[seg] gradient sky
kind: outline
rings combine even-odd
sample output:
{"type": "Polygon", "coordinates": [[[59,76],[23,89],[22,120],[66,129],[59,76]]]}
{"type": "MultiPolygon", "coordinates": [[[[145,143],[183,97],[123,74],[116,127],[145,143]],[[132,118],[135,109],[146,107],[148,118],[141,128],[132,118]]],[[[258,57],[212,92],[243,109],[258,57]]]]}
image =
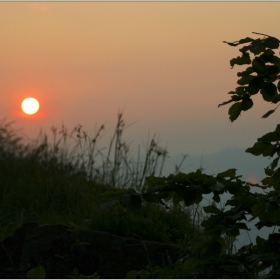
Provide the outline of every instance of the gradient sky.
{"type": "Polygon", "coordinates": [[[94,133],[96,127],[104,124],[108,135],[112,135],[118,111],[123,111],[126,124],[137,122],[127,129],[124,136],[132,145],[145,142],[148,136],[157,133],[162,146],[166,146],[171,155],[184,153],[193,154],[212,153],[228,147],[249,147],[262,135],[275,129],[279,115],[277,111],[267,119],[261,119],[262,115],[275,106],[256,98],[252,109],[244,113],[232,124],[228,117],[228,105],[218,108],[218,104],[229,99],[227,93],[236,87],[236,73],[241,67],[230,69],[229,60],[239,54],[238,47],[231,47],[221,41],[233,41],[248,37],[258,38],[252,32],[259,32],[280,38],[279,29],[280,2],[107,2],[0,2],[0,31],[1,37],[0,52],[1,56],[0,71],[0,117],[16,121],[16,127],[22,128],[30,137],[36,137],[41,128],[49,132],[52,125],[60,127],[63,122],[70,130],[79,123],[88,131],[94,133]],[[37,98],[42,105],[38,114],[31,117],[24,116],[19,107],[23,98],[31,96],[37,98]]]}

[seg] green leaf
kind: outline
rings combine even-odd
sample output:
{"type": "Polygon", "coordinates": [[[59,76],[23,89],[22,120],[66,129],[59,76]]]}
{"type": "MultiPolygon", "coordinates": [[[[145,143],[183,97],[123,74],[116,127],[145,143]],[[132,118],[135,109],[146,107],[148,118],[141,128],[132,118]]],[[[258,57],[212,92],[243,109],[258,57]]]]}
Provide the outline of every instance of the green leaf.
{"type": "Polygon", "coordinates": [[[244,271],[245,269],[244,264],[240,264],[237,266],[237,270],[239,273],[244,271]]]}
{"type": "Polygon", "coordinates": [[[235,91],[235,92],[237,95],[241,95],[242,96],[247,95],[247,90],[246,92],[247,88],[248,87],[241,86],[239,87],[237,87],[235,91]]]}
{"type": "Polygon", "coordinates": [[[208,240],[204,240],[202,241],[194,242],[193,246],[192,248],[194,252],[198,252],[202,250],[208,243],[208,240]]]}
{"type": "Polygon", "coordinates": [[[226,43],[231,46],[237,46],[237,45],[246,43],[254,41],[252,38],[247,37],[238,41],[232,42],[233,43],[229,42],[223,41],[223,43],[226,43]]]}
{"type": "Polygon", "coordinates": [[[248,50],[255,54],[255,55],[260,53],[261,52],[265,50],[265,46],[266,45],[262,44],[262,40],[258,39],[254,39],[256,40],[252,40],[250,45],[245,46],[238,50],[241,52],[243,52],[243,53],[248,51],[248,50]]]}
{"type": "Polygon", "coordinates": [[[183,268],[184,272],[189,272],[194,270],[194,269],[198,264],[198,260],[195,258],[191,257],[187,259],[186,259],[183,264],[183,268]]]}
{"type": "Polygon", "coordinates": [[[216,185],[217,181],[215,177],[211,175],[205,175],[204,177],[203,184],[206,186],[211,186],[216,185]]]}
{"type": "Polygon", "coordinates": [[[202,201],[203,197],[202,195],[197,195],[195,201],[193,202],[197,205],[202,201]]]}
{"type": "Polygon", "coordinates": [[[238,192],[239,192],[239,188],[237,183],[236,182],[228,181],[225,183],[225,186],[227,190],[230,194],[234,194],[238,192]]]}
{"type": "Polygon", "coordinates": [[[272,103],[277,104],[280,100],[280,94],[277,94],[273,97],[272,102],[272,103]]]}
{"type": "Polygon", "coordinates": [[[265,45],[261,42],[258,43],[254,45],[254,46],[250,48],[250,51],[255,55],[257,55],[265,51],[265,45]]]}
{"type": "Polygon", "coordinates": [[[204,225],[203,226],[201,222],[201,224],[204,228],[205,232],[207,232],[207,234],[208,234],[213,238],[211,239],[215,239],[220,238],[220,237],[222,233],[225,229],[225,226],[223,224],[219,224],[219,221],[214,221],[214,225],[211,227],[207,227],[207,229],[204,225]]]}
{"type": "Polygon", "coordinates": [[[138,271],[136,270],[132,270],[128,272],[127,273],[125,278],[128,279],[136,279],[136,278],[138,271]]]}
{"type": "Polygon", "coordinates": [[[210,206],[203,207],[203,208],[206,213],[220,214],[223,212],[220,210],[215,206],[210,205],[210,206]]]}
{"type": "Polygon", "coordinates": [[[222,250],[222,246],[220,242],[214,241],[212,242],[211,242],[207,245],[205,247],[203,251],[203,257],[206,259],[211,258],[215,258],[220,254],[222,250]]]}
{"type": "Polygon", "coordinates": [[[262,87],[261,92],[262,96],[265,101],[273,101],[273,98],[278,95],[276,85],[270,82],[268,83],[264,83],[262,87]]]}
{"type": "Polygon", "coordinates": [[[172,199],[174,205],[176,205],[184,199],[176,193],[173,197],[173,201],[172,199]]]}
{"type": "Polygon", "coordinates": [[[277,154],[279,158],[280,156],[280,146],[278,146],[277,150],[277,154]]]}
{"type": "Polygon", "coordinates": [[[218,105],[218,107],[223,106],[230,103],[234,101],[233,97],[232,99],[224,102],[218,105]]]}
{"type": "Polygon", "coordinates": [[[279,136],[278,132],[274,131],[272,132],[270,132],[257,139],[258,141],[267,142],[274,142],[279,140],[279,136]]]}
{"type": "MultiPolygon", "coordinates": [[[[75,278],[78,278],[79,276],[79,272],[77,268],[75,267],[73,270],[73,274],[75,278]]],[[[72,275],[72,277],[73,277],[73,276],[72,275]]]]}
{"type": "Polygon", "coordinates": [[[233,101],[238,101],[242,100],[242,96],[236,95],[232,95],[231,97],[233,101]]]}
{"type": "Polygon", "coordinates": [[[244,217],[244,213],[240,212],[235,213],[237,214],[231,214],[233,215],[229,214],[231,215],[227,215],[227,218],[233,221],[241,220],[244,219],[245,215],[244,217]]]}
{"type": "Polygon", "coordinates": [[[266,63],[269,63],[273,65],[266,65],[267,67],[270,66],[280,66],[279,63],[280,65],[280,58],[274,55],[270,56],[265,56],[264,54],[260,56],[266,63]]]}
{"type": "Polygon", "coordinates": [[[239,72],[237,74],[238,77],[242,77],[247,76],[254,72],[255,72],[253,68],[254,67],[249,66],[251,67],[248,67],[245,71],[239,72]]]}
{"type": "Polygon", "coordinates": [[[270,49],[266,49],[260,57],[265,61],[263,62],[268,62],[272,63],[272,61],[271,61],[273,58],[275,53],[274,51],[270,49]]]}
{"type": "Polygon", "coordinates": [[[27,274],[27,278],[30,279],[44,279],[45,277],[45,271],[44,267],[39,264],[38,266],[34,268],[29,270],[27,274]]]}
{"type": "Polygon", "coordinates": [[[161,199],[163,199],[167,201],[169,200],[174,196],[175,192],[171,191],[158,191],[160,192],[156,195],[161,199]]]}
{"type": "Polygon", "coordinates": [[[261,74],[265,72],[266,71],[266,67],[264,62],[261,58],[257,57],[253,60],[252,64],[253,68],[257,73],[261,74]]]}
{"type": "Polygon", "coordinates": [[[273,156],[276,152],[277,149],[276,145],[270,145],[267,149],[266,148],[262,154],[264,156],[266,156],[273,157],[273,156]]]}
{"type": "Polygon", "coordinates": [[[253,94],[257,94],[262,87],[264,83],[264,81],[263,77],[257,76],[258,77],[254,77],[249,83],[248,90],[249,93],[253,95],[253,94]]]}
{"type": "Polygon", "coordinates": [[[265,245],[266,240],[265,239],[258,236],[256,238],[256,244],[261,247],[264,245],[265,245]]]}
{"type": "Polygon", "coordinates": [[[270,63],[274,64],[278,64],[279,66],[280,62],[280,58],[276,56],[272,56],[270,60],[270,63]]]}
{"type": "Polygon", "coordinates": [[[265,39],[264,38],[263,42],[265,46],[271,49],[277,49],[279,46],[279,40],[277,38],[273,37],[269,37],[265,39]]]}
{"type": "Polygon", "coordinates": [[[272,169],[267,168],[263,169],[265,170],[265,174],[268,176],[272,176],[273,172],[274,173],[272,169]]]}
{"type": "MultiPolygon", "coordinates": [[[[279,123],[276,127],[275,131],[280,135],[280,125],[279,123]]],[[[277,108],[280,104],[276,107],[277,108]]]]}
{"type": "Polygon", "coordinates": [[[224,185],[217,183],[216,184],[216,180],[214,178],[215,182],[213,182],[213,186],[212,184],[209,188],[211,191],[219,191],[223,189],[224,189],[224,185]]]}
{"type": "Polygon", "coordinates": [[[248,148],[246,149],[245,152],[250,153],[256,156],[258,156],[262,154],[270,145],[269,143],[257,142],[252,146],[254,147],[248,148]]]}
{"type": "Polygon", "coordinates": [[[260,56],[263,60],[265,62],[269,62],[275,64],[276,64],[280,61],[279,57],[278,57],[274,55],[275,53],[274,51],[270,49],[266,49],[260,56]]]}
{"type": "Polygon", "coordinates": [[[249,262],[250,262],[259,260],[261,255],[259,254],[252,254],[248,256],[244,259],[249,262]]]}
{"type": "Polygon", "coordinates": [[[142,203],[141,198],[139,194],[122,194],[120,197],[120,203],[126,208],[132,210],[136,210],[140,208],[142,203]]]}
{"type": "Polygon", "coordinates": [[[271,183],[271,178],[269,177],[267,177],[262,180],[261,181],[263,185],[270,185],[271,183]]]}
{"type": "Polygon", "coordinates": [[[236,58],[231,59],[230,62],[231,67],[233,68],[235,64],[239,65],[250,64],[251,62],[251,61],[250,57],[248,53],[243,53],[242,56],[239,56],[236,58]]]}
{"type": "Polygon", "coordinates": [[[111,201],[107,201],[103,203],[100,203],[98,207],[100,208],[98,209],[105,210],[106,210],[114,206],[117,202],[114,200],[109,200],[111,201]]]}
{"type": "Polygon", "coordinates": [[[145,181],[147,185],[150,185],[154,187],[156,185],[160,186],[164,186],[164,185],[166,178],[164,177],[156,177],[151,175],[151,176],[145,178],[145,181]]]}
{"type": "Polygon", "coordinates": [[[242,107],[243,112],[244,111],[248,110],[253,106],[253,102],[252,99],[247,97],[248,98],[244,98],[241,103],[242,107]]]}
{"type": "Polygon", "coordinates": [[[262,118],[266,118],[271,115],[271,114],[275,112],[275,109],[271,110],[270,110],[262,116],[262,118]]]}
{"type": "Polygon", "coordinates": [[[276,223],[280,221],[280,209],[278,208],[271,207],[268,209],[268,213],[269,221],[270,221],[275,224],[276,223]]]}
{"type": "Polygon", "coordinates": [[[222,42],[226,43],[231,46],[235,46],[239,45],[239,42],[231,42],[233,43],[224,41],[222,42]]]}
{"type": "Polygon", "coordinates": [[[237,81],[238,84],[240,85],[244,85],[249,84],[249,82],[256,76],[249,75],[248,76],[244,76],[237,81]]]}
{"type": "Polygon", "coordinates": [[[149,203],[159,203],[160,199],[158,195],[153,192],[148,192],[146,193],[145,193],[142,195],[143,199],[149,203]]]}
{"type": "Polygon", "coordinates": [[[235,178],[236,175],[235,174],[237,169],[233,168],[234,169],[228,169],[228,170],[217,174],[217,178],[220,177],[224,178],[227,177],[232,178],[230,179],[235,178]]]}
{"type": "Polygon", "coordinates": [[[195,201],[197,197],[197,193],[195,189],[188,187],[183,191],[183,195],[184,201],[186,206],[190,206],[190,205],[194,204],[195,201]]]}
{"type": "Polygon", "coordinates": [[[227,228],[226,233],[227,235],[231,237],[235,237],[239,235],[240,235],[240,231],[238,227],[234,226],[235,227],[231,227],[231,226],[227,228]]]}
{"type": "Polygon", "coordinates": [[[238,102],[234,104],[229,108],[228,114],[229,112],[230,117],[229,117],[232,122],[238,118],[242,110],[242,103],[240,102],[238,102]]]}
{"type": "Polygon", "coordinates": [[[274,159],[271,164],[271,169],[276,169],[274,168],[278,165],[279,157],[278,157],[274,159]]]}
{"type": "Polygon", "coordinates": [[[266,75],[271,76],[276,78],[279,73],[280,67],[277,65],[269,65],[265,67],[267,68],[266,71],[266,75]]]}
{"type": "Polygon", "coordinates": [[[249,43],[250,42],[251,42],[255,40],[249,37],[246,37],[246,38],[239,40],[239,44],[249,43]]]}
{"type": "Polygon", "coordinates": [[[217,191],[212,192],[214,193],[213,196],[213,200],[217,203],[221,202],[220,201],[220,197],[217,191]]]}
{"type": "Polygon", "coordinates": [[[240,222],[235,224],[237,225],[239,229],[248,230],[249,230],[246,223],[240,222]]]}

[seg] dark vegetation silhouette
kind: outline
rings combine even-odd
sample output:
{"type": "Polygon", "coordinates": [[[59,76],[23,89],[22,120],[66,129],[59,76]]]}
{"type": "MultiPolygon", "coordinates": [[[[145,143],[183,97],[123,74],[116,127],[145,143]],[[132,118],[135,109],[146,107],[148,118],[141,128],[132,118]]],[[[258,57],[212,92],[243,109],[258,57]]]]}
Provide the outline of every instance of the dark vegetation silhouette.
{"type": "MultiPolygon", "coordinates": [[[[102,230],[119,236],[173,244],[184,249],[183,253],[177,258],[167,257],[168,261],[161,265],[152,261],[152,251],[146,251],[147,263],[139,269],[129,268],[125,278],[280,278],[280,272],[280,169],[278,165],[280,154],[280,123],[275,130],[260,137],[254,145],[245,151],[256,156],[270,157],[272,161],[265,170],[266,177],[258,185],[243,181],[236,173],[237,169],[230,169],[219,173],[215,176],[205,174],[203,168],[187,174],[178,170],[166,177],[162,176],[161,171],[168,152],[159,146],[153,138],[148,144],[143,162],[138,155],[136,162],[129,158],[129,147],[121,138],[125,127],[121,114],[119,114],[116,129],[107,153],[97,147],[97,142],[104,128],[100,128],[95,137],[90,138],[80,125],[69,134],[64,127],[59,131],[53,128],[53,143],[44,135],[35,143],[23,144],[7,123],[3,124],[0,133],[0,148],[1,234],[2,239],[14,233],[17,228],[28,222],[43,224],[58,224],[70,227],[71,230],[102,230]],[[267,239],[258,237],[236,251],[233,244],[242,231],[249,231],[248,222],[254,223],[257,230],[267,226],[272,232],[267,239]],[[205,207],[199,206],[205,196],[212,196],[212,203],[205,207]],[[221,206],[221,196],[226,193],[232,196],[221,206]],[[77,142],[70,147],[67,141],[72,138],[77,142]],[[252,192],[257,187],[261,192],[252,192]]],[[[280,58],[276,55],[274,50],[279,48],[279,40],[269,35],[254,33],[263,37],[256,39],[247,37],[236,42],[223,42],[233,47],[243,45],[240,49],[241,55],[230,60],[231,67],[238,65],[250,65],[246,69],[237,73],[238,79],[236,89],[229,92],[230,99],[218,105],[218,107],[233,103],[229,109],[229,118],[232,123],[244,112],[252,108],[254,95],[260,93],[264,101],[276,104],[280,101],[280,58]]],[[[8,277],[23,275],[29,278],[41,278],[49,276],[47,263],[41,263],[33,259],[31,263],[25,260],[25,270],[19,271],[11,253],[5,247],[12,239],[6,239],[1,244],[0,253],[6,254],[9,265],[1,275],[8,277]]],[[[103,275],[98,271],[90,275],[80,271],[76,264],[68,268],[66,278],[97,278],[103,275]]],[[[64,256],[54,255],[66,265],[70,255],[64,256]]],[[[260,117],[265,119],[275,112],[277,106],[260,117]]],[[[30,248],[26,247],[24,253],[30,255],[30,248]]],[[[127,255],[127,261],[132,257],[127,255]]]]}
{"type": "MultiPolygon", "coordinates": [[[[192,205],[199,205],[205,195],[213,194],[213,204],[202,208],[208,215],[200,224],[204,232],[211,239],[190,242],[188,246],[189,252],[182,259],[168,267],[156,267],[141,271],[130,271],[128,277],[134,277],[139,276],[161,278],[274,278],[280,278],[280,210],[279,206],[280,200],[280,169],[278,165],[280,154],[280,123],[275,130],[260,137],[254,145],[245,151],[254,155],[268,157],[274,159],[265,170],[266,177],[258,184],[242,181],[236,173],[236,169],[230,169],[214,176],[205,174],[200,168],[196,172],[172,174],[167,177],[157,176],[150,176],[146,178],[147,185],[143,188],[141,193],[125,194],[128,202],[131,197],[131,203],[127,203],[128,208],[135,204],[132,200],[132,197],[140,207],[143,202],[161,203],[165,206],[168,201],[175,205],[182,203],[186,208],[192,205]],[[240,235],[240,231],[250,231],[246,223],[254,221],[257,229],[265,227],[272,228],[272,233],[265,239],[257,236],[255,242],[243,246],[236,252],[229,249],[236,237],[240,235]],[[222,208],[216,207],[221,200],[221,196],[226,193],[232,195],[222,208]],[[253,192],[252,187],[259,188],[262,192],[253,192]]],[[[253,96],[260,93],[264,101],[275,104],[280,101],[280,59],[272,49],[279,49],[279,40],[273,36],[252,32],[263,37],[256,39],[247,37],[235,42],[224,42],[231,46],[244,46],[239,49],[241,55],[229,61],[232,68],[236,65],[250,65],[244,70],[237,73],[238,79],[238,86],[234,91],[230,91],[230,99],[218,105],[218,107],[234,102],[228,110],[230,122],[235,121],[242,113],[253,107],[253,96]]],[[[265,113],[261,118],[268,118],[278,107],[265,113]]]]}
{"type": "MultiPolygon", "coordinates": [[[[65,236],[65,226],[81,235],[86,230],[94,231],[94,237],[97,241],[97,232],[106,232],[120,237],[158,242],[184,247],[190,240],[206,238],[197,224],[191,219],[191,210],[178,205],[169,207],[168,211],[157,204],[147,204],[139,209],[137,203],[131,207],[129,193],[139,192],[145,184],[145,178],[153,174],[160,177],[168,152],[157,144],[156,135],[147,141],[145,152],[142,156],[139,146],[136,160],[130,155],[129,146],[123,139],[123,133],[126,127],[122,116],[119,112],[115,130],[107,149],[103,148],[99,142],[105,128],[101,126],[93,137],[87,134],[79,124],[70,132],[63,126],[59,129],[52,127],[50,137],[42,131],[36,140],[26,140],[11,122],[3,121],[0,126],[0,235],[2,242],[0,248],[0,278],[73,278],[84,277],[93,278],[118,276],[122,279],[126,274],[118,274],[116,270],[125,269],[125,265],[118,265],[115,272],[111,269],[104,272],[100,266],[92,264],[89,254],[94,255],[83,248],[78,254],[70,237],[59,242],[68,244],[69,250],[61,252],[61,245],[53,247],[57,237],[65,236]],[[116,198],[125,191],[121,199],[107,202],[107,196],[116,198]],[[36,260],[26,256],[26,251],[35,254],[36,260]],[[50,248],[54,251],[46,261],[45,255],[49,254],[50,248]],[[49,226],[38,228],[34,223],[49,226]],[[80,254],[84,254],[80,261],[75,258],[80,254]],[[39,248],[30,243],[30,238],[37,244],[39,248]],[[95,269],[90,275],[88,268],[95,269]],[[38,248],[44,250],[38,253],[38,248]]],[[[138,243],[131,257],[136,257],[138,243]]],[[[103,251],[110,255],[110,249],[104,247],[103,251]]],[[[135,262],[139,264],[144,261],[138,258],[135,262]]],[[[140,268],[144,268],[150,263],[146,259],[146,265],[140,268]]],[[[180,164],[175,169],[179,172],[180,164]]],[[[126,273],[134,266],[127,268],[126,273]]],[[[124,260],[118,255],[119,261],[124,260]]],[[[125,260],[128,264],[129,255],[125,260]]],[[[119,249],[111,248],[115,252],[119,249]]],[[[117,241],[124,242],[121,238],[117,241]]],[[[83,244],[88,242],[78,241],[83,244]]]]}

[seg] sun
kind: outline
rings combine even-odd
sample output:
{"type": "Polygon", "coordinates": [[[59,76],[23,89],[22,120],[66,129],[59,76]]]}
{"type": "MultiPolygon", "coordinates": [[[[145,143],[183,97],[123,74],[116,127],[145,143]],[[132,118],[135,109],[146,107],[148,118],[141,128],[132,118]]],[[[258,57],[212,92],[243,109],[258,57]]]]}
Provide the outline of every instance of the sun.
{"type": "Polygon", "coordinates": [[[34,98],[30,97],[25,99],[24,99],[22,103],[21,102],[21,107],[24,113],[29,114],[27,115],[32,115],[36,113],[39,109],[40,106],[38,100],[34,98]]]}

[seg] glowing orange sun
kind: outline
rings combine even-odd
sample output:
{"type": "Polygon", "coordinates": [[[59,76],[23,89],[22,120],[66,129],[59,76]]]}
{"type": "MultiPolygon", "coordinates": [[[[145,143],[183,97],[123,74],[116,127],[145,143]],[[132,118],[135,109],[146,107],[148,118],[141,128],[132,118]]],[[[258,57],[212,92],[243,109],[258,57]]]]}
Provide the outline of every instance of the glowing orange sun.
{"type": "Polygon", "coordinates": [[[21,107],[24,113],[29,114],[27,115],[32,115],[36,113],[39,109],[40,106],[38,100],[34,98],[29,97],[29,98],[24,99],[22,103],[21,102],[21,107]]]}

